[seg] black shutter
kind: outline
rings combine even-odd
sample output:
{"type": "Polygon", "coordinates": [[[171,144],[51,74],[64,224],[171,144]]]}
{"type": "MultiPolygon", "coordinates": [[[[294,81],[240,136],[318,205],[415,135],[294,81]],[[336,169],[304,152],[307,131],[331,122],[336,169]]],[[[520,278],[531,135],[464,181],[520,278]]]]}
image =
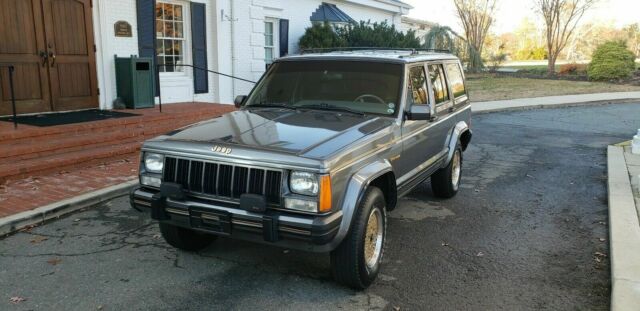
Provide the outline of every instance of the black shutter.
{"type": "Polygon", "coordinates": [[[194,91],[196,94],[203,93],[208,93],[208,74],[206,70],[208,68],[207,61],[206,21],[206,15],[205,4],[191,2],[191,21],[192,43],[193,65],[194,67],[205,68],[203,69],[198,69],[194,68],[193,72],[194,76],[194,91]]]}
{"type": "Polygon", "coordinates": [[[279,43],[280,57],[285,56],[288,54],[289,38],[289,20],[285,19],[280,19],[279,22],[279,43]]]}
{"type": "Polygon", "coordinates": [[[155,20],[156,0],[137,0],[137,27],[138,33],[139,55],[141,57],[148,57],[152,58],[153,64],[153,71],[155,75],[155,95],[159,96],[159,78],[156,66],[157,62],[156,51],[156,33],[155,20]]]}

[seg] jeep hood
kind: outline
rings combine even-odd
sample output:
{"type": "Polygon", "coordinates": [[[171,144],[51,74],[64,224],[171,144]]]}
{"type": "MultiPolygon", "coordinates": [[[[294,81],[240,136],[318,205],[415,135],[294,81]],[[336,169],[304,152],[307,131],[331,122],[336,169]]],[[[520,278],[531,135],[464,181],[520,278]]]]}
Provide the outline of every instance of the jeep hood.
{"type": "Polygon", "coordinates": [[[166,134],[150,141],[154,143],[165,141],[217,144],[225,146],[267,150],[316,158],[326,157],[346,147],[364,137],[388,126],[392,123],[393,119],[368,115],[364,116],[348,113],[340,113],[335,111],[272,109],[261,108],[252,111],[248,109],[232,112],[211,120],[201,122],[166,134]]]}

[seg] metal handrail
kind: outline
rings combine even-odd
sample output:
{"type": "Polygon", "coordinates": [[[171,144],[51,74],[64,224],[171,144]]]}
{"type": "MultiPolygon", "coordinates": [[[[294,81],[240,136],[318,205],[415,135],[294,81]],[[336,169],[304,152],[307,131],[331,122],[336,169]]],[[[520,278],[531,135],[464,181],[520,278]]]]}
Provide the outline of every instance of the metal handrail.
{"type": "MultiPolygon", "coordinates": [[[[156,74],[159,75],[160,71],[159,72],[160,67],[174,67],[178,66],[183,67],[189,67],[200,70],[204,70],[208,72],[216,74],[234,79],[246,82],[255,84],[257,82],[242,78],[237,77],[227,74],[219,72],[202,67],[196,66],[189,64],[156,64],[156,74]]],[[[162,112],[162,103],[161,90],[160,85],[158,85],[159,108],[160,112],[162,112]]],[[[159,84],[159,78],[157,83],[159,84]]]]}
{"type": "Polygon", "coordinates": [[[0,67],[7,67],[9,72],[9,81],[11,97],[12,107],[13,121],[14,125],[14,129],[17,129],[18,124],[17,119],[16,103],[15,96],[14,85],[13,76],[15,69],[14,65],[10,64],[0,64],[0,67]]]}

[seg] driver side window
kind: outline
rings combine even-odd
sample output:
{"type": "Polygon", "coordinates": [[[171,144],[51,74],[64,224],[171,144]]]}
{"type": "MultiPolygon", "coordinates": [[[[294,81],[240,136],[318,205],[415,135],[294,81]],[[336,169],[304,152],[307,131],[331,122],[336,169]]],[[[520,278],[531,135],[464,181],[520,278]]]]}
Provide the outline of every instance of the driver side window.
{"type": "Polygon", "coordinates": [[[426,75],[424,70],[424,66],[420,66],[412,67],[409,71],[409,77],[408,81],[409,85],[408,90],[408,99],[412,100],[411,104],[416,105],[424,105],[428,104],[428,99],[427,84],[426,75]]]}

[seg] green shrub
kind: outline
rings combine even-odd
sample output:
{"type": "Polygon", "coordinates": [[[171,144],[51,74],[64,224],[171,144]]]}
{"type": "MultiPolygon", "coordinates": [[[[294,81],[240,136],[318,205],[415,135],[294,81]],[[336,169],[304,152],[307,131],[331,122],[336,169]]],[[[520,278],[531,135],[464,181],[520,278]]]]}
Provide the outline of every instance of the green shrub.
{"type": "Polygon", "coordinates": [[[488,59],[489,69],[492,72],[496,72],[502,65],[507,59],[507,54],[503,52],[498,52],[490,55],[488,59]]]}
{"type": "Polygon", "coordinates": [[[397,30],[394,25],[390,25],[386,22],[378,23],[373,23],[361,21],[360,23],[343,26],[338,26],[334,27],[327,23],[322,24],[317,23],[306,29],[304,35],[300,38],[299,45],[301,49],[318,48],[347,47],[378,47],[401,48],[420,48],[421,44],[414,31],[410,30],[406,33],[397,30]]]}
{"type": "Polygon", "coordinates": [[[627,49],[626,43],[621,41],[610,41],[604,43],[597,47],[592,56],[592,60],[587,71],[590,80],[612,80],[628,78],[635,69],[635,58],[634,53],[627,49]]]}
{"type": "Polygon", "coordinates": [[[389,25],[386,21],[381,23],[373,23],[361,21],[357,24],[352,24],[337,29],[338,35],[346,41],[349,47],[375,47],[398,48],[421,48],[420,40],[416,37],[414,30],[409,30],[406,34],[396,29],[394,25],[389,25]]]}
{"type": "Polygon", "coordinates": [[[301,49],[318,48],[327,48],[347,46],[345,42],[336,32],[330,24],[326,23],[315,23],[310,27],[306,28],[304,35],[300,38],[299,42],[299,46],[301,49]]]}

